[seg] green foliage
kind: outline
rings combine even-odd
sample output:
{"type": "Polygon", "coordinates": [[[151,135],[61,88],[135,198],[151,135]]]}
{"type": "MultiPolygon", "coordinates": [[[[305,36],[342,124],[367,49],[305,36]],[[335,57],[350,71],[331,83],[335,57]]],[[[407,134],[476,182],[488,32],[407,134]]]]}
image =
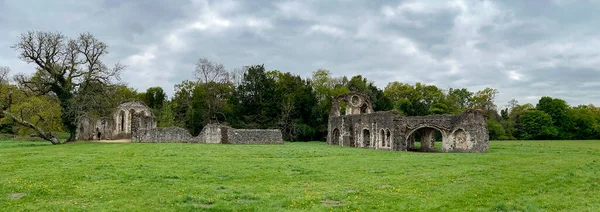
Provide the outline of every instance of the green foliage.
{"type": "Polygon", "coordinates": [[[488,127],[489,135],[489,139],[492,140],[509,140],[509,137],[507,136],[504,128],[500,123],[493,119],[487,119],[486,122],[488,127]]]}
{"type": "MultiPolygon", "coordinates": [[[[63,130],[63,126],[61,120],[61,107],[57,98],[49,95],[43,95],[39,96],[35,95],[29,95],[16,87],[11,85],[4,84],[0,86],[0,101],[0,107],[7,107],[6,110],[10,113],[15,114],[22,119],[37,126],[44,126],[45,131],[50,132],[58,132],[63,130]],[[11,100],[10,106],[6,101],[10,94],[11,100]]],[[[13,129],[19,135],[28,135],[38,133],[31,129],[18,125],[9,117],[0,116],[0,126],[4,126],[1,133],[13,133],[13,129]]]]}
{"type": "Polygon", "coordinates": [[[160,127],[170,127],[175,126],[175,115],[173,111],[172,104],[170,101],[166,101],[163,105],[158,114],[157,119],[157,126],[160,127]]]}
{"type": "Polygon", "coordinates": [[[381,151],[325,145],[321,142],[300,142],[281,145],[224,145],[169,143],[144,144],[136,143],[91,143],[85,142],[59,146],[51,146],[44,142],[0,141],[0,208],[4,211],[329,211],[540,211],[598,211],[600,204],[596,197],[600,196],[600,159],[600,141],[545,141],[491,142],[489,154],[427,154],[410,152],[381,151]]]}
{"type": "Polygon", "coordinates": [[[527,110],[520,116],[516,123],[516,129],[519,139],[526,140],[530,140],[534,139],[539,140],[539,139],[546,140],[555,138],[558,134],[558,130],[553,125],[552,117],[546,113],[542,111],[538,110],[527,110]]]}
{"type": "Polygon", "coordinates": [[[271,77],[267,76],[264,65],[255,65],[247,68],[247,71],[244,75],[243,81],[236,91],[233,104],[236,106],[236,117],[240,118],[240,121],[236,123],[238,127],[249,128],[273,128],[276,124],[277,120],[273,117],[277,117],[279,112],[277,107],[280,103],[280,99],[277,98],[275,80],[271,77]]]}
{"type": "Polygon", "coordinates": [[[162,88],[160,87],[149,87],[144,95],[144,103],[149,107],[154,110],[160,110],[163,106],[164,102],[165,102],[167,97],[162,88]]]}
{"type": "Polygon", "coordinates": [[[569,109],[569,105],[564,100],[545,96],[541,98],[536,106],[537,110],[543,111],[552,117],[553,125],[559,130],[557,136],[558,139],[571,139],[573,136],[573,131],[572,131],[574,127],[571,118],[568,114],[569,109]]]}

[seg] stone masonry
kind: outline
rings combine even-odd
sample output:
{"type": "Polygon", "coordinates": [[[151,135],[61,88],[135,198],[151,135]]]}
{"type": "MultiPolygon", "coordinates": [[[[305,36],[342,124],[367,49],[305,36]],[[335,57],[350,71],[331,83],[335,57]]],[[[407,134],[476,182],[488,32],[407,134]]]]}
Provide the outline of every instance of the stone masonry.
{"type": "Polygon", "coordinates": [[[488,140],[488,131],[484,116],[479,111],[469,110],[457,115],[403,116],[394,111],[373,112],[371,101],[369,97],[360,93],[351,93],[336,98],[332,104],[329,119],[328,128],[327,143],[333,145],[402,151],[412,150],[423,151],[434,151],[435,146],[436,132],[441,133],[442,147],[442,152],[485,152],[489,151],[488,140]],[[420,146],[418,150],[414,148],[416,139],[420,141],[420,146]]]}
{"type": "Polygon", "coordinates": [[[222,125],[208,124],[203,129],[198,136],[194,137],[185,129],[176,127],[166,128],[141,128],[134,127],[135,130],[132,139],[133,142],[175,142],[198,143],[238,144],[283,144],[282,135],[280,129],[236,129],[222,125]]]}
{"type": "Polygon", "coordinates": [[[104,117],[97,119],[92,118],[86,115],[79,118],[76,136],[76,140],[103,140],[126,139],[131,138],[133,130],[132,129],[136,124],[144,127],[145,128],[156,128],[156,122],[150,108],[143,103],[138,101],[130,101],[122,103],[118,106],[110,117],[104,117]],[[142,117],[136,121],[139,123],[134,124],[134,116],[142,117]]]}

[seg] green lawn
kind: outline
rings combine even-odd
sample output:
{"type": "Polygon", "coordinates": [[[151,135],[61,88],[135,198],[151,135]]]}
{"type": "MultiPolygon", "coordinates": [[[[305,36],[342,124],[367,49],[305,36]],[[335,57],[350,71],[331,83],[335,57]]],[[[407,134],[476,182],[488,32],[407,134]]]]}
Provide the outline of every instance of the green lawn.
{"type": "Polygon", "coordinates": [[[490,153],[425,153],[372,150],[327,145],[323,143],[287,143],[283,145],[232,145],[165,143],[81,143],[53,146],[43,142],[0,141],[0,211],[7,211],[81,211],[199,211],[280,211],[284,210],[311,211],[546,211],[600,211],[600,141],[520,141],[490,142],[490,153]]]}

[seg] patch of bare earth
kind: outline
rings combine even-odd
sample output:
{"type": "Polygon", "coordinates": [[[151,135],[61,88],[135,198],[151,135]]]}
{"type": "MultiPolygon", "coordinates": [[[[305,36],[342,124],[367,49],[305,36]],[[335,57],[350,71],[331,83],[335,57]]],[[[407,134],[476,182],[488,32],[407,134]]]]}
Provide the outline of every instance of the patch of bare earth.
{"type": "Polygon", "coordinates": [[[344,202],[333,200],[323,200],[322,203],[323,205],[328,206],[340,206],[344,205],[344,202]]]}
{"type": "Polygon", "coordinates": [[[111,143],[127,143],[131,142],[131,139],[121,139],[117,140],[93,140],[89,142],[94,142],[111,143]]]}
{"type": "Polygon", "coordinates": [[[27,195],[28,194],[22,193],[12,193],[8,195],[8,199],[19,199],[27,195]]]}

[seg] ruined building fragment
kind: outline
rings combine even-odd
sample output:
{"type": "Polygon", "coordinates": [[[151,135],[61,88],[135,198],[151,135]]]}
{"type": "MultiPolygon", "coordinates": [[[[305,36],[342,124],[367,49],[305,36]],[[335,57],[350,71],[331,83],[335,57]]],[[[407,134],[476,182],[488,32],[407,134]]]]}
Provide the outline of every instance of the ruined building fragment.
{"type": "Polygon", "coordinates": [[[144,103],[137,101],[129,101],[121,104],[116,108],[111,116],[97,119],[85,115],[79,118],[78,126],[76,134],[76,140],[105,140],[126,139],[130,139],[132,135],[132,126],[140,125],[146,128],[156,128],[156,122],[154,116],[149,107],[147,107],[144,103]],[[137,124],[134,120],[136,116],[141,117],[137,120],[137,124]]]}
{"type": "Polygon", "coordinates": [[[334,98],[329,117],[327,143],[333,145],[402,151],[412,150],[423,151],[435,151],[436,131],[441,140],[441,152],[487,152],[489,148],[488,143],[489,137],[485,118],[480,112],[468,110],[458,115],[401,116],[395,111],[374,112],[369,96],[354,92],[334,98]],[[420,147],[415,149],[415,141],[419,141],[420,147]]]}

